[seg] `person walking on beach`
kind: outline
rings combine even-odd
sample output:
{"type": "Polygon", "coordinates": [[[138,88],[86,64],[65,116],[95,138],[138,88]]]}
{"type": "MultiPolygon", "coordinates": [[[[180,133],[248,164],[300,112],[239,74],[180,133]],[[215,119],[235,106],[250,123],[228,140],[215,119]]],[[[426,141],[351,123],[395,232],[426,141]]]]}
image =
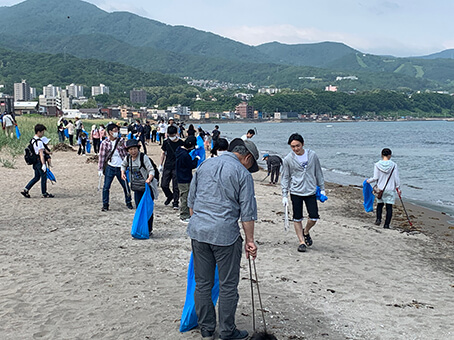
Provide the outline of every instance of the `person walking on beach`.
{"type": "Polygon", "coordinates": [[[153,122],[151,125],[151,142],[156,143],[157,137],[157,128],[155,124],[153,122]]]}
{"type": "Polygon", "coordinates": [[[161,119],[161,121],[159,125],[158,124],[159,141],[159,145],[162,145],[163,142],[166,137],[167,131],[167,125],[164,121],[164,119],[161,119]]]}
{"type": "Polygon", "coordinates": [[[175,156],[177,148],[184,145],[184,143],[177,135],[177,126],[169,126],[167,129],[168,138],[164,140],[161,148],[162,150],[160,166],[160,171],[162,171],[161,187],[166,197],[165,205],[168,206],[173,199],[173,208],[178,211],[179,207],[179,191],[175,164],[176,158],[175,156]],[[172,180],[172,190],[170,190],[170,183],[172,180]]]}
{"type": "Polygon", "coordinates": [[[188,199],[188,204],[191,214],[188,226],[188,234],[191,239],[194,263],[194,268],[196,285],[194,297],[197,317],[203,339],[212,339],[216,326],[216,314],[211,295],[211,291],[214,284],[215,270],[217,264],[220,284],[218,312],[219,310],[219,331],[220,339],[247,339],[248,331],[236,329],[235,316],[239,297],[238,290],[243,239],[242,239],[238,222],[240,218],[246,239],[244,247],[247,258],[251,257],[255,260],[257,253],[257,247],[254,241],[254,224],[257,219],[257,208],[254,189],[254,183],[250,173],[258,171],[257,161],[259,153],[254,143],[236,138],[230,144],[228,152],[219,157],[210,158],[201,164],[195,173],[191,183],[188,199]]]}
{"type": "Polygon", "coordinates": [[[14,131],[16,124],[16,123],[11,113],[8,113],[4,115],[2,119],[2,126],[5,131],[6,136],[12,138],[14,138],[14,131]]]}
{"type": "Polygon", "coordinates": [[[373,177],[368,179],[366,183],[377,183],[378,188],[384,192],[380,200],[377,198],[376,218],[375,225],[379,225],[381,224],[383,208],[386,204],[386,215],[383,228],[388,229],[390,228],[390,224],[392,217],[393,204],[395,203],[395,194],[396,190],[401,195],[399,174],[397,164],[391,161],[392,151],[388,148],[384,148],[381,152],[381,158],[383,159],[374,164],[374,173],[373,177]]]}
{"type": "Polygon", "coordinates": [[[36,156],[35,162],[33,163],[34,177],[25,187],[21,193],[25,198],[30,198],[29,192],[36,183],[41,180],[41,192],[43,198],[52,198],[55,196],[47,192],[47,170],[45,156],[44,152],[45,148],[42,139],[46,130],[45,126],[41,124],[37,124],[34,129],[35,131],[35,135],[30,142],[33,146],[33,150],[36,156]]]}
{"type": "Polygon", "coordinates": [[[180,195],[180,220],[184,223],[188,223],[190,217],[189,208],[187,204],[187,199],[189,191],[190,183],[192,179],[192,170],[196,168],[200,157],[192,158],[189,153],[196,147],[197,141],[194,136],[189,136],[184,142],[183,146],[176,149],[175,155],[176,159],[175,164],[175,168],[177,177],[178,187],[180,195]]]}
{"type": "Polygon", "coordinates": [[[321,195],[325,195],[324,179],[319,159],[315,152],[309,149],[304,149],[304,139],[300,134],[294,133],[289,137],[288,142],[292,150],[283,160],[283,169],[281,182],[283,199],[282,200],[284,207],[288,205],[288,200],[287,196],[289,192],[292,203],[294,226],[300,244],[298,247],[298,252],[305,252],[307,247],[312,245],[313,243],[309,233],[319,219],[318,208],[316,197],[316,190],[318,185],[321,191],[321,195]],[[303,216],[303,202],[306,206],[308,217],[304,231],[302,226],[303,216]]]}
{"type": "Polygon", "coordinates": [[[69,142],[70,146],[73,146],[74,142],[74,134],[75,128],[73,123],[72,120],[69,120],[69,121],[65,128],[69,129],[68,130],[69,142]]]}
{"type": "Polygon", "coordinates": [[[118,126],[112,123],[109,123],[106,129],[108,138],[102,141],[99,152],[98,169],[98,176],[100,177],[105,176],[102,194],[102,211],[109,211],[109,200],[110,188],[114,178],[116,177],[122,187],[124,192],[126,205],[129,209],[133,209],[131,196],[127,187],[127,183],[121,178],[121,165],[127,154],[123,138],[118,138],[118,126]]]}
{"type": "Polygon", "coordinates": [[[268,153],[264,155],[262,160],[265,160],[267,163],[268,177],[271,173],[270,184],[277,184],[279,177],[280,169],[283,162],[281,158],[282,157],[280,157],[276,155],[271,155],[271,157],[268,153]]]}
{"type": "Polygon", "coordinates": [[[77,142],[79,146],[78,152],[78,156],[79,155],[85,156],[86,154],[87,136],[85,133],[85,132],[82,131],[79,135],[78,142],[77,142]]]}
{"type": "Polygon", "coordinates": [[[96,155],[99,153],[101,138],[101,133],[100,131],[95,124],[93,125],[92,126],[91,133],[90,133],[95,155],[96,155]]]}
{"type": "Polygon", "coordinates": [[[146,155],[147,154],[147,150],[145,140],[146,135],[145,134],[145,130],[141,123],[139,119],[137,119],[134,128],[135,132],[136,130],[136,135],[141,143],[143,147],[143,151],[146,155]]]}
{"type": "MultiPolygon", "coordinates": [[[[125,157],[121,166],[121,176],[124,181],[126,181],[126,169],[129,169],[129,178],[131,185],[131,190],[134,191],[134,199],[136,207],[137,208],[145,192],[145,185],[149,185],[151,190],[150,191],[151,197],[153,201],[158,198],[158,190],[154,167],[151,159],[145,154],[140,151],[140,146],[137,140],[131,139],[126,142],[126,148],[129,154],[125,157]]],[[[149,234],[152,235],[153,225],[153,213],[148,221],[148,226],[149,234]]]]}
{"type": "Polygon", "coordinates": [[[84,129],[84,127],[82,122],[77,116],[75,119],[76,141],[77,139],[78,141],[79,135],[84,129]]]}

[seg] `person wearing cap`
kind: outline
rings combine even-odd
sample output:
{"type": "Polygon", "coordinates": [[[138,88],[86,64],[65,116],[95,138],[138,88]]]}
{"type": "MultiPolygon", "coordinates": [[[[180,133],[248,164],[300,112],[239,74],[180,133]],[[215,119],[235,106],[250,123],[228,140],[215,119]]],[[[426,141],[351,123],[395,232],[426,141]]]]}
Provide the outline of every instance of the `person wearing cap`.
{"type": "Polygon", "coordinates": [[[162,150],[160,167],[160,171],[162,171],[161,187],[163,191],[166,196],[165,205],[168,206],[173,199],[173,208],[178,211],[179,207],[179,192],[175,164],[176,157],[175,156],[177,148],[184,145],[184,142],[179,138],[177,134],[177,130],[176,126],[169,126],[167,130],[168,138],[165,139],[161,148],[162,150]],[[170,188],[170,183],[172,180],[172,191],[170,188]]]}
{"type": "Polygon", "coordinates": [[[229,151],[218,157],[209,158],[198,167],[191,182],[188,200],[188,204],[191,214],[187,230],[191,240],[193,255],[196,286],[195,291],[195,306],[202,337],[207,339],[212,338],[216,325],[216,315],[211,296],[211,291],[214,284],[215,270],[217,264],[220,284],[219,301],[219,334],[221,339],[244,339],[248,337],[248,331],[237,329],[235,323],[235,314],[239,297],[238,288],[243,240],[241,236],[238,222],[240,218],[245,236],[245,243],[244,247],[247,258],[251,257],[255,259],[257,252],[257,247],[254,241],[254,224],[257,219],[257,208],[254,189],[254,184],[251,172],[258,171],[257,161],[259,153],[254,143],[250,140],[244,141],[237,137],[229,144],[229,151]]]}
{"type": "Polygon", "coordinates": [[[2,118],[2,126],[4,130],[7,137],[14,138],[14,130],[16,125],[17,125],[13,116],[11,113],[6,113],[2,118]]]}
{"type": "Polygon", "coordinates": [[[158,125],[157,129],[159,134],[159,145],[162,145],[163,142],[166,137],[168,125],[164,122],[164,119],[161,119],[161,121],[158,125]]]}
{"type": "MultiPolygon", "coordinates": [[[[129,154],[124,159],[121,166],[121,176],[124,181],[127,181],[126,171],[129,167],[129,180],[131,184],[131,190],[134,191],[134,199],[136,207],[137,208],[145,192],[145,185],[149,185],[151,190],[150,191],[151,197],[154,201],[158,196],[157,180],[155,178],[155,171],[151,159],[145,154],[140,151],[140,146],[139,141],[132,139],[127,141],[125,146],[129,154]]],[[[151,236],[153,229],[153,213],[148,221],[148,227],[149,233],[151,236]]]]}
{"type": "Polygon", "coordinates": [[[280,157],[276,155],[271,155],[271,157],[268,153],[264,155],[262,160],[265,160],[267,163],[268,177],[271,173],[270,184],[275,184],[278,182],[279,178],[280,169],[283,161],[282,161],[281,157],[280,157]]]}
{"type": "Polygon", "coordinates": [[[186,138],[183,146],[177,148],[175,154],[176,159],[175,164],[176,168],[175,168],[177,177],[178,187],[180,195],[180,220],[184,223],[188,223],[190,217],[189,208],[187,204],[187,200],[191,179],[192,181],[192,170],[196,168],[200,157],[192,158],[189,153],[196,147],[197,141],[194,136],[190,136],[186,138]]]}
{"type": "Polygon", "coordinates": [[[292,150],[283,160],[283,169],[281,182],[283,199],[282,200],[284,207],[288,205],[288,200],[287,196],[289,192],[292,203],[294,226],[296,234],[299,240],[298,252],[306,252],[307,246],[311,246],[313,242],[309,232],[319,219],[318,209],[316,197],[317,186],[320,186],[321,194],[325,196],[324,178],[319,159],[315,152],[309,149],[304,149],[304,139],[300,134],[294,133],[289,137],[288,142],[292,150]],[[303,205],[305,203],[308,214],[307,222],[304,231],[302,225],[303,217],[303,205]]]}
{"type": "Polygon", "coordinates": [[[245,140],[250,139],[255,135],[255,130],[253,129],[249,129],[246,134],[241,137],[241,139],[245,140]]]}
{"type": "Polygon", "coordinates": [[[116,177],[122,187],[124,192],[126,205],[129,209],[133,209],[131,196],[126,186],[127,184],[121,177],[121,165],[127,154],[124,139],[118,137],[118,126],[112,123],[108,124],[106,129],[108,137],[102,141],[100,147],[98,165],[98,173],[99,177],[105,176],[102,194],[102,199],[103,203],[101,211],[109,211],[109,200],[110,188],[114,178],[116,177]]]}

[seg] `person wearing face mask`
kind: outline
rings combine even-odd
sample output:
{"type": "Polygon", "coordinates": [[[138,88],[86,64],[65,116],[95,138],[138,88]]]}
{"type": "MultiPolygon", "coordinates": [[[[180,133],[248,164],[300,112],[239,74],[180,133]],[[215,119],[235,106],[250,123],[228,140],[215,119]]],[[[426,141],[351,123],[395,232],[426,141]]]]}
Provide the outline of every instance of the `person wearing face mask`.
{"type": "Polygon", "coordinates": [[[184,145],[184,143],[177,135],[177,126],[169,126],[167,129],[168,138],[165,139],[161,148],[162,149],[161,160],[159,168],[160,173],[162,171],[161,187],[166,197],[165,205],[168,206],[173,199],[173,208],[178,211],[179,207],[179,193],[175,161],[176,163],[176,156],[175,156],[177,148],[184,145]],[[170,190],[170,181],[172,181],[172,190],[170,190]]]}
{"type": "Polygon", "coordinates": [[[124,139],[118,137],[118,126],[112,123],[106,128],[108,138],[102,141],[99,152],[98,171],[99,177],[105,176],[102,195],[103,199],[102,211],[109,211],[109,198],[110,188],[114,178],[116,177],[122,187],[124,192],[126,205],[129,209],[133,209],[131,196],[129,191],[126,186],[128,185],[121,177],[121,167],[123,160],[128,155],[125,145],[124,139]]]}

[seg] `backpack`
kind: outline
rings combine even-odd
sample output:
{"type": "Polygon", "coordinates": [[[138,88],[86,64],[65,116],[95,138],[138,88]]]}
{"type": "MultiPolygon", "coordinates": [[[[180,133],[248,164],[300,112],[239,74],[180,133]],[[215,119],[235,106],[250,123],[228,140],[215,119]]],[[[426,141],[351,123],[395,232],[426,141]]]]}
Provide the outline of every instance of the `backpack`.
{"type": "Polygon", "coordinates": [[[38,141],[41,141],[41,139],[38,139],[32,138],[27,146],[24,151],[24,159],[26,163],[26,164],[31,165],[38,163],[39,159],[39,157],[35,152],[33,144],[34,142],[37,146],[38,141]]]}
{"type": "MultiPolygon", "coordinates": [[[[153,167],[155,173],[154,177],[159,183],[159,172],[157,167],[153,160],[152,161],[151,157],[148,157],[150,160],[153,167]]],[[[140,165],[139,169],[141,168],[145,168],[144,161],[145,154],[141,152],[140,153],[140,165]]],[[[129,165],[131,157],[128,153],[127,157],[127,161],[129,165]]]]}

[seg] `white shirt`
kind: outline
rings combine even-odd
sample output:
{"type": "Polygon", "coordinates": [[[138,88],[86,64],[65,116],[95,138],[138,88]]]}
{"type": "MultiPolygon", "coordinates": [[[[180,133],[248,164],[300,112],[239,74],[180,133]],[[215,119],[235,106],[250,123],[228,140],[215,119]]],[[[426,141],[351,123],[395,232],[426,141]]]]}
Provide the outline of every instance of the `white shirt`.
{"type": "Polygon", "coordinates": [[[38,140],[37,142],[33,141],[32,144],[34,148],[35,153],[38,155],[39,155],[39,150],[40,150],[44,149],[44,145],[40,138],[35,135],[33,138],[33,140],[38,140]]]}
{"type": "Polygon", "coordinates": [[[9,114],[7,114],[3,116],[3,120],[5,124],[6,127],[10,127],[10,126],[14,125],[12,116],[9,114]]]}
{"type": "MultiPolygon", "coordinates": [[[[113,167],[121,167],[123,161],[119,153],[118,148],[116,148],[112,156],[110,161],[107,164],[113,167]]],[[[113,141],[109,140],[111,144],[111,150],[114,148],[115,144],[115,140],[113,141]]]]}
{"type": "Polygon", "coordinates": [[[308,163],[308,157],[307,152],[303,152],[305,153],[303,155],[299,155],[295,154],[299,164],[304,168],[306,168],[308,163]]]}
{"type": "Polygon", "coordinates": [[[159,129],[159,133],[161,133],[165,134],[167,130],[167,125],[166,123],[162,123],[158,125],[159,129]]]}

